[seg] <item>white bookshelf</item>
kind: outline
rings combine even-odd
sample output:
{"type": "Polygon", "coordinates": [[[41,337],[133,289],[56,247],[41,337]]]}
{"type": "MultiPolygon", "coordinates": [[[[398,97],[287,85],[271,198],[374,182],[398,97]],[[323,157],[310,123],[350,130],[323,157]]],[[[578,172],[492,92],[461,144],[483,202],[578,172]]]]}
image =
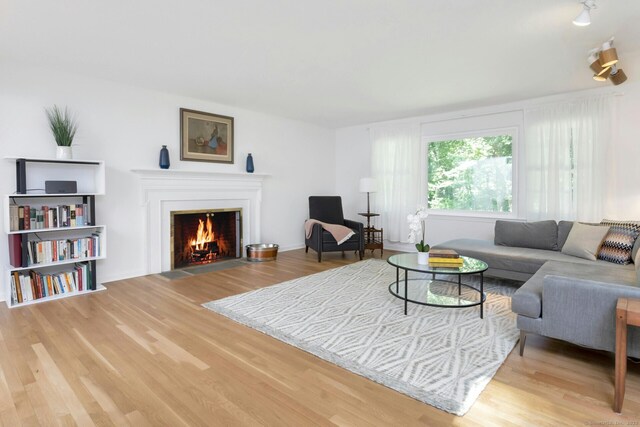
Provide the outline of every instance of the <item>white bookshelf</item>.
{"type": "Polygon", "coordinates": [[[28,242],[35,241],[74,239],[88,237],[97,232],[100,234],[98,256],[71,259],[28,265],[26,250],[21,250],[21,265],[10,265],[5,268],[5,301],[9,307],[16,307],[100,291],[106,288],[96,281],[97,261],[107,258],[107,226],[96,224],[95,197],[105,195],[105,165],[104,161],[86,160],[65,160],[11,156],[4,159],[14,163],[16,170],[16,193],[5,195],[3,200],[4,218],[3,230],[8,243],[10,237],[20,239],[20,248],[24,248],[28,242]],[[95,289],[77,290],[48,296],[18,303],[12,299],[12,277],[15,272],[23,275],[28,272],[33,271],[44,274],[54,274],[72,271],[76,264],[87,262],[90,266],[88,271],[95,289]],[[88,208],[84,213],[86,224],[79,226],[67,226],[25,229],[15,229],[12,225],[10,211],[12,205],[21,206],[28,206],[40,209],[45,206],[72,205],[83,204],[88,208]],[[76,181],[78,193],[70,194],[45,194],[45,180],[76,181]]]}

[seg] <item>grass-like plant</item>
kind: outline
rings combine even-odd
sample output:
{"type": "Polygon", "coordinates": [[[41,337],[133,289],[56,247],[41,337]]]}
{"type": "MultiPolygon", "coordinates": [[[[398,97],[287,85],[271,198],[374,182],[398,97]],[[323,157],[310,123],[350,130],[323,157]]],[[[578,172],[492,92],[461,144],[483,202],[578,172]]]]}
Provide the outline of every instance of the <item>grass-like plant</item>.
{"type": "Polygon", "coordinates": [[[75,119],[71,114],[66,107],[62,110],[56,104],[51,108],[45,108],[51,130],[58,146],[71,146],[77,130],[77,123],[75,119]]]}

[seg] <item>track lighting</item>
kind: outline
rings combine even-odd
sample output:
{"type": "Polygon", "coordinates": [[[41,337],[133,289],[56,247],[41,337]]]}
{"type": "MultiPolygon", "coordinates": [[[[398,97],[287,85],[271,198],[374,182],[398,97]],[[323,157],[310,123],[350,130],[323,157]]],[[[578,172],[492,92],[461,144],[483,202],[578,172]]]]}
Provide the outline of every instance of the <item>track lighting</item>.
{"type": "Polygon", "coordinates": [[[602,49],[599,55],[599,60],[602,67],[610,67],[618,62],[617,50],[613,46],[614,36],[611,39],[602,44],[602,49]]]}
{"type": "Polygon", "coordinates": [[[619,69],[614,65],[611,72],[610,79],[614,85],[618,85],[625,82],[627,80],[627,76],[626,75],[622,69],[619,69]]]}
{"type": "Polygon", "coordinates": [[[579,3],[583,5],[583,9],[576,17],[573,21],[573,24],[577,26],[586,26],[590,25],[591,21],[590,16],[590,10],[597,8],[596,3],[595,5],[595,0],[578,0],[579,3]]]}
{"type": "Polygon", "coordinates": [[[593,49],[588,52],[588,61],[590,69],[594,72],[593,80],[603,82],[609,79],[614,85],[618,85],[626,81],[627,77],[623,70],[617,67],[619,61],[616,49],[613,47],[614,37],[605,42],[599,47],[593,49]]]}

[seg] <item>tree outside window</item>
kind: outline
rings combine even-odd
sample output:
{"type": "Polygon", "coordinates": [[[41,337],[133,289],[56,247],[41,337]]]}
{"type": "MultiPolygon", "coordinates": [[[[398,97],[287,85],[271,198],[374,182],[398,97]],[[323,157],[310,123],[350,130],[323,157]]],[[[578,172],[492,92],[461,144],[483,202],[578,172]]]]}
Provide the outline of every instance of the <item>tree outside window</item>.
{"type": "Polygon", "coordinates": [[[513,136],[508,134],[492,136],[478,136],[428,142],[427,152],[427,199],[429,209],[437,210],[512,213],[513,189],[513,136]]]}

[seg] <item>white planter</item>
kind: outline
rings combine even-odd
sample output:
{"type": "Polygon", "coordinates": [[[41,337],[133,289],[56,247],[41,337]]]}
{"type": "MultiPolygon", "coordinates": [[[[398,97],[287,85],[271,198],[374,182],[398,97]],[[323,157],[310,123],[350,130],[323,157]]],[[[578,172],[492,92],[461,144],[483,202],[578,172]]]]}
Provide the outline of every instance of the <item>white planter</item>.
{"type": "Polygon", "coordinates": [[[418,264],[427,265],[429,260],[429,253],[427,252],[418,252],[418,264]]]}
{"type": "Polygon", "coordinates": [[[58,146],[57,149],[56,154],[56,158],[62,160],[68,160],[72,159],[72,147],[70,146],[58,146]]]}

